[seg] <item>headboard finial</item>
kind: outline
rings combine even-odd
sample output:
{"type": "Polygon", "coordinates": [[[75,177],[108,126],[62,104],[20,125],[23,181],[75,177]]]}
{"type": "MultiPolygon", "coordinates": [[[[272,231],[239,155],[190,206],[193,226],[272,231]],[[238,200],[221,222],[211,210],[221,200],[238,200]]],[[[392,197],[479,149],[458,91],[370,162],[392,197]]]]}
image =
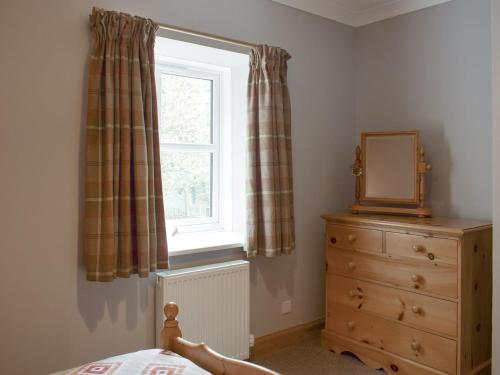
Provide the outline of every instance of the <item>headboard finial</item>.
{"type": "Polygon", "coordinates": [[[164,307],[164,314],[167,318],[167,320],[175,320],[178,314],[179,310],[179,309],[176,303],[172,302],[168,302],[164,307]]]}
{"type": "Polygon", "coordinates": [[[168,350],[172,350],[174,343],[176,338],[182,337],[181,331],[179,327],[179,324],[176,318],[178,314],[179,309],[176,303],[170,302],[164,306],[164,312],[166,319],[164,322],[164,327],[161,332],[162,338],[163,348],[168,350]]]}

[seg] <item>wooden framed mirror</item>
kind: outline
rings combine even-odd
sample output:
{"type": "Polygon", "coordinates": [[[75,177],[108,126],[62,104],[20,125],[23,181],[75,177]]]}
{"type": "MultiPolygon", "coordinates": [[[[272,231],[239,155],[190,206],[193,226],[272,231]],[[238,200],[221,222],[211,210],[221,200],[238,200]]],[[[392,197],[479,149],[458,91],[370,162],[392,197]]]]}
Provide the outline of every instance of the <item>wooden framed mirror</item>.
{"type": "Polygon", "coordinates": [[[352,207],[353,213],[364,212],[402,214],[416,215],[422,217],[431,216],[432,212],[425,204],[425,173],[431,169],[430,165],[425,163],[425,155],[423,146],[419,142],[419,131],[401,131],[399,132],[370,132],[361,134],[361,145],[356,148],[356,161],[351,167],[356,179],[355,203],[352,207]]]}

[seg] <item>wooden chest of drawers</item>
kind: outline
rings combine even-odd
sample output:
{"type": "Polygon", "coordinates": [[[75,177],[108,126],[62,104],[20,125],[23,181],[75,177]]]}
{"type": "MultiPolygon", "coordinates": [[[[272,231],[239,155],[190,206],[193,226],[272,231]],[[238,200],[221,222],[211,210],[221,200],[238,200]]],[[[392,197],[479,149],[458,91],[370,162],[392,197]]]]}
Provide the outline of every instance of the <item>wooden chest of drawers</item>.
{"type": "Polygon", "coordinates": [[[322,335],[322,345],[336,352],[352,352],[371,368],[383,368],[388,374],[461,374],[491,374],[492,227],[489,223],[449,219],[429,218],[424,219],[394,216],[339,214],[322,216],[326,223],[326,325],[322,335]]]}

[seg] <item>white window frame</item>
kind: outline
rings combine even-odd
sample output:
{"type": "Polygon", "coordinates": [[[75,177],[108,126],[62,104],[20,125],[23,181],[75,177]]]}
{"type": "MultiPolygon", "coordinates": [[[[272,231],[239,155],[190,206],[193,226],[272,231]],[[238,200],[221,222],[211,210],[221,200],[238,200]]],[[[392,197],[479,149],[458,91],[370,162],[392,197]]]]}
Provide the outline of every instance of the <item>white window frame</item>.
{"type": "Polygon", "coordinates": [[[160,150],[164,151],[193,152],[210,152],[212,156],[211,181],[212,179],[212,195],[211,210],[212,216],[208,218],[194,218],[167,220],[167,228],[171,235],[209,231],[217,231],[224,230],[224,210],[222,197],[223,191],[223,169],[222,156],[223,148],[221,143],[222,137],[222,128],[223,100],[224,96],[221,91],[222,86],[222,74],[220,71],[186,61],[174,59],[163,59],[156,62],[156,78],[158,97],[157,96],[159,117],[161,117],[161,75],[166,74],[177,75],[194,78],[212,80],[212,144],[194,144],[164,143],[160,141],[160,150]]]}

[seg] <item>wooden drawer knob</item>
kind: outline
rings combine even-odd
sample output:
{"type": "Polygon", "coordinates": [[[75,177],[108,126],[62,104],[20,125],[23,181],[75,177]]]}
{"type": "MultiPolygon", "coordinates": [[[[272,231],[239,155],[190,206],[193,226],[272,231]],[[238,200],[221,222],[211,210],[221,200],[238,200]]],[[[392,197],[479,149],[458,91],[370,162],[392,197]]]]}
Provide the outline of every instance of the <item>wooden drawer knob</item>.
{"type": "Polygon", "coordinates": [[[337,240],[336,237],[331,237],[330,240],[331,244],[336,244],[337,240]]]}
{"type": "Polygon", "coordinates": [[[414,273],[411,277],[411,280],[414,282],[420,282],[418,281],[422,278],[419,275],[415,274],[414,273]]]}
{"type": "Polygon", "coordinates": [[[413,248],[414,252],[419,253],[424,253],[426,250],[427,249],[423,246],[419,245],[414,245],[413,248]]]}
{"type": "Polygon", "coordinates": [[[355,262],[352,261],[348,263],[348,268],[351,272],[352,271],[356,268],[356,266],[355,262]]]}
{"type": "Polygon", "coordinates": [[[356,236],[352,234],[350,234],[350,236],[349,234],[347,238],[348,240],[348,241],[352,243],[356,241],[356,236]]]}
{"type": "Polygon", "coordinates": [[[347,324],[347,326],[349,330],[353,330],[355,327],[355,322],[353,321],[349,321],[347,324]]]}
{"type": "Polygon", "coordinates": [[[419,350],[421,347],[420,343],[418,341],[414,340],[413,340],[411,344],[411,347],[413,351],[419,351],[419,350]]]}
{"type": "Polygon", "coordinates": [[[351,291],[350,289],[348,293],[349,297],[355,297],[359,296],[362,297],[363,295],[363,293],[356,289],[352,289],[351,291]]]}
{"type": "Polygon", "coordinates": [[[416,306],[412,306],[411,308],[412,312],[416,314],[420,314],[422,311],[422,309],[420,307],[416,306]]]}

